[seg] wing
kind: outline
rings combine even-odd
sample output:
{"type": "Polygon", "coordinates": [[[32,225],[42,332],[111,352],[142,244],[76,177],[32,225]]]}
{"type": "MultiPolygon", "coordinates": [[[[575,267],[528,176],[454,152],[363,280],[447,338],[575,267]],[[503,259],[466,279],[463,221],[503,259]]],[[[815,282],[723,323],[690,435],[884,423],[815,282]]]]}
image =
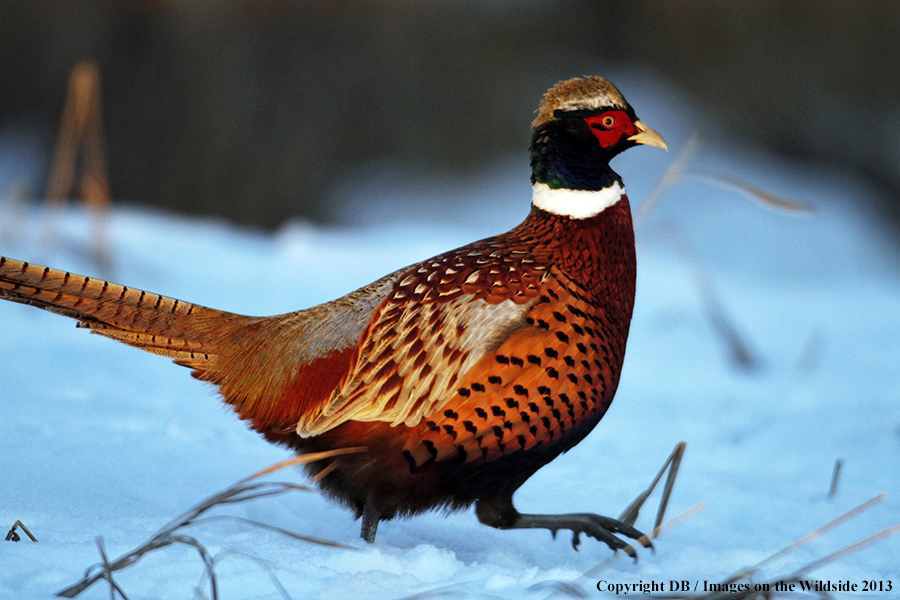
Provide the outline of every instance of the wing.
{"type": "Polygon", "coordinates": [[[245,318],[234,326],[227,326],[217,330],[218,323],[210,323],[206,328],[220,353],[214,362],[183,359],[175,362],[194,368],[194,376],[217,385],[224,400],[244,419],[249,419],[258,431],[287,432],[329,398],[349,369],[358,350],[359,339],[370,320],[373,310],[383,302],[399,276],[399,271],[336,300],[307,309],[273,317],[245,318]]]}
{"type": "Polygon", "coordinates": [[[478,242],[423,262],[403,272],[390,292],[373,312],[348,371],[329,400],[303,413],[296,430],[302,436],[313,436],[349,421],[377,421],[414,426],[452,399],[460,381],[480,360],[494,351],[515,332],[527,326],[527,313],[537,300],[539,286],[548,271],[545,262],[522,248],[512,248],[499,237],[478,242]]]}

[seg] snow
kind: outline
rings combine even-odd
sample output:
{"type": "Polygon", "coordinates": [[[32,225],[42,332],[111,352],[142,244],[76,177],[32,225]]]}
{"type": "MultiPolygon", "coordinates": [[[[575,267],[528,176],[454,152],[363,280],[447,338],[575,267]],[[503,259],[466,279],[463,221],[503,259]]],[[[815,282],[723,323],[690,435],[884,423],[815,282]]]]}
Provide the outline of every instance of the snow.
{"type": "MultiPolygon", "coordinates": [[[[298,492],[217,510],[352,546],[351,550],[321,547],[234,521],[214,521],[188,530],[214,554],[221,598],[402,598],[406,597],[545,598],[569,584],[591,597],[610,596],[596,584],[631,584],[685,580],[699,589],[753,565],[879,493],[888,492],[887,500],[760,570],[754,583],[778,577],[900,521],[900,259],[895,241],[873,212],[866,184],[836,169],[787,161],[716,138],[713,128],[689,169],[742,179],[772,194],[809,203],[815,211],[798,217],[765,210],[738,192],[690,176],[673,187],[637,231],[639,264],[638,298],[625,368],[616,401],[597,429],[577,447],[538,472],[515,496],[522,512],[596,512],[615,517],[644,490],[679,439],[688,445],[668,511],[670,518],[703,501],[705,509],[675,524],[634,562],[588,538],[575,553],[566,532],[498,531],[480,525],[471,511],[382,523],[374,546],[358,540],[359,522],[315,493],[298,492]],[[753,370],[736,366],[712,324],[703,289],[710,289],[757,362],[753,370]],[[836,496],[827,496],[836,459],[845,461],[836,496]]],[[[0,542],[0,598],[46,598],[77,580],[86,568],[100,561],[95,539],[100,536],[110,559],[125,554],[190,506],[288,454],[262,441],[216,401],[211,389],[168,361],[77,330],[68,319],[6,302],[0,308],[0,527],[21,520],[40,541],[0,542]]],[[[20,227],[0,227],[0,253],[240,313],[273,314],[307,307],[340,295],[404,265],[513,226],[525,216],[531,194],[525,151],[462,181],[440,174],[362,168],[333,191],[332,203],[342,226],[324,227],[296,221],[271,234],[217,221],[166,214],[140,207],[117,206],[108,218],[113,264],[107,273],[89,258],[91,217],[72,207],[56,217],[0,199],[0,219],[16,219],[20,227]],[[59,234],[54,244],[45,233],[55,217],[59,234]]],[[[673,153],[647,148],[632,149],[615,162],[636,209],[696,128],[711,127],[689,111],[676,92],[653,79],[625,73],[612,77],[644,121],[665,136],[673,153]]],[[[150,554],[116,576],[130,598],[211,597],[196,550],[175,545],[150,554]]],[[[820,567],[807,578],[835,582],[892,581],[893,592],[838,592],[835,598],[895,598],[900,587],[900,535],[820,567]]],[[[651,529],[659,490],[640,514],[638,528],[651,529]]],[[[17,171],[0,169],[0,191],[12,189],[17,171]]],[[[101,581],[80,597],[107,598],[110,589],[101,581]]],[[[303,482],[299,472],[287,469],[268,478],[303,482]]],[[[3,156],[17,150],[7,141],[3,156]]]]}

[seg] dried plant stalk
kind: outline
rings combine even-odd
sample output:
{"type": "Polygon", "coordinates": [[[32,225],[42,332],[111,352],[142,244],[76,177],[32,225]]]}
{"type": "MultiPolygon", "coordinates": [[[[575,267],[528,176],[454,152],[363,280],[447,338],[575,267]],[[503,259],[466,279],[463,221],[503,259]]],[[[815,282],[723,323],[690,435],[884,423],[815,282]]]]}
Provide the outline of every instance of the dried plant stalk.
{"type": "MultiPolygon", "coordinates": [[[[766,581],[753,582],[749,579],[764,566],[812,541],[827,532],[857,516],[885,499],[887,494],[882,493],[840,516],[796,541],[757,564],[740,570],[716,585],[719,589],[706,593],[677,592],[666,594],[641,594],[642,597],[664,600],[772,600],[779,597],[796,598],[803,594],[809,597],[830,598],[826,593],[813,590],[795,590],[791,592],[778,591],[776,583],[798,583],[809,573],[896,534],[900,534],[900,524],[890,526],[801,567],[789,575],[772,578],[766,581]],[[738,583],[749,584],[739,591],[735,587],[738,583]]],[[[585,572],[576,581],[552,583],[553,591],[546,599],[565,596],[581,598],[592,596],[582,588],[582,584],[593,579],[616,559],[614,555],[585,572]]],[[[702,510],[706,503],[699,503],[661,525],[660,532],[670,529],[673,525],[702,510]]],[[[540,586],[547,586],[547,581],[540,586]]]]}
{"type": "Polygon", "coordinates": [[[16,530],[21,529],[28,537],[33,542],[37,542],[38,540],[20,520],[16,520],[15,522],[7,534],[5,538],[6,541],[12,541],[16,542],[21,540],[16,530]]]}
{"type": "Polygon", "coordinates": [[[673,222],[669,222],[666,231],[669,238],[690,266],[695,285],[714,330],[724,342],[732,364],[746,370],[751,371],[759,367],[759,361],[735,323],[735,319],[729,314],[714,282],[712,277],[689,241],[682,228],[673,222]]]}
{"type": "Polygon", "coordinates": [[[844,461],[838,458],[835,462],[833,473],[829,490],[828,496],[831,497],[836,494],[841,470],[844,461]]]}
{"type": "MultiPolygon", "coordinates": [[[[94,221],[92,251],[95,261],[107,269],[111,266],[107,230],[108,215],[111,198],[107,168],[107,158],[102,116],[101,88],[99,67],[95,61],[87,60],[76,64],[70,75],[46,193],[47,205],[57,210],[61,209],[68,197],[77,190],[81,200],[91,211],[94,221]],[[75,181],[80,159],[81,177],[75,181]]],[[[51,226],[50,238],[56,235],[51,226]]]]}
{"type": "Polygon", "coordinates": [[[117,593],[126,598],[125,594],[113,579],[113,574],[136,563],[146,554],[173,544],[187,545],[196,549],[203,563],[213,600],[218,599],[218,586],[215,571],[215,559],[199,540],[181,532],[185,528],[216,520],[229,519],[280,533],[297,540],[336,548],[349,549],[354,548],[332,541],[308,536],[263,523],[239,517],[221,515],[203,517],[209,510],[218,506],[268,497],[295,490],[304,491],[316,491],[308,486],[282,482],[253,482],[258,478],[289,466],[323,460],[351,453],[363,452],[367,448],[359,447],[307,454],[275,464],[239,481],[227,489],[207,498],[169,522],[149,540],[134,550],[110,562],[105,555],[101,539],[97,539],[102,562],[88,568],[81,580],[57,593],[60,597],[73,598],[103,578],[111,586],[111,593],[117,593]]]}
{"type": "Polygon", "coordinates": [[[650,537],[657,538],[658,530],[664,518],[666,509],[683,456],[686,446],[685,442],[681,440],[675,447],[648,488],[637,497],[623,512],[619,517],[619,520],[633,526],[639,514],[640,509],[653,491],[664,473],[669,471],[658,510],[653,532],[650,537]]]}

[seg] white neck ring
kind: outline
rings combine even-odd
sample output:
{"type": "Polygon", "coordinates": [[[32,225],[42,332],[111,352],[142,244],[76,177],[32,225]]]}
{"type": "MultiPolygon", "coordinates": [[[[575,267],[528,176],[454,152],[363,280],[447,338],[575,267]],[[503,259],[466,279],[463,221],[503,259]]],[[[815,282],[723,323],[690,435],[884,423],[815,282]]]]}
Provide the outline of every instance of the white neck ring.
{"type": "Polygon", "coordinates": [[[561,189],[553,189],[543,183],[534,183],[533,188],[533,196],[532,205],[550,213],[575,219],[587,219],[597,215],[607,208],[617,203],[625,194],[624,187],[617,181],[610,186],[596,191],[561,189]]]}

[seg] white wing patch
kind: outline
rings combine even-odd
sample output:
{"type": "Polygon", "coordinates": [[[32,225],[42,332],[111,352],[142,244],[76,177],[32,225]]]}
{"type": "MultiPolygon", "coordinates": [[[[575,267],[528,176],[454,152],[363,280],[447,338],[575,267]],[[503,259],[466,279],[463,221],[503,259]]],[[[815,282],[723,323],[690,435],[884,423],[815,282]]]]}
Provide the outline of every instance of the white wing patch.
{"type": "Polygon", "coordinates": [[[369,325],[368,336],[364,334],[358,362],[329,402],[298,424],[297,431],[301,436],[311,436],[333,428],[347,421],[379,421],[397,425],[415,426],[424,418],[442,409],[454,396],[459,383],[473,366],[486,355],[495,350],[506,338],[525,324],[524,318],[533,302],[517,304],[510,300],[492,304],[465,293],[446,303],[432,303],[415,306],[406,305],[401,315],[394,314],[388,307],[369,325]]]}

